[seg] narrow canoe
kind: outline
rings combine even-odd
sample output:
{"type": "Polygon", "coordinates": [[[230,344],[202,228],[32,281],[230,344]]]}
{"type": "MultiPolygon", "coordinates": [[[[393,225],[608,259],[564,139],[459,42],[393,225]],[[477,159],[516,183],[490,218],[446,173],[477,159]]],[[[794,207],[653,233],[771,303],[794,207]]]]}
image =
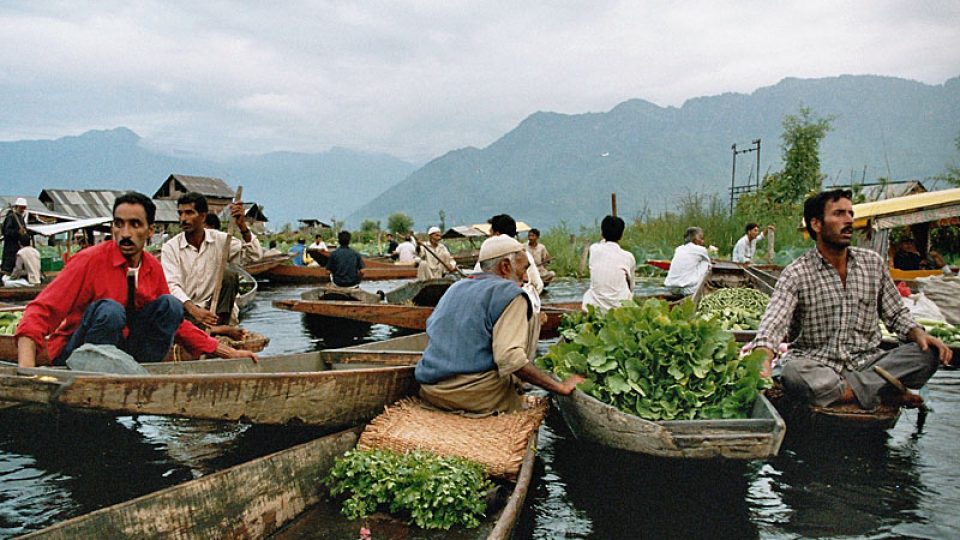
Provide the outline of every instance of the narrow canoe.
{"type": "Polygon", "coordinates": [[[766,391],[766,395],[785,419],[791,429],[796,429],[831,432],[856,432],[885,431],[895,426],[901,414],[900,407],[884,405],[868,410],[863,409],[855,404],[846,404],[823,407],[815,406],[792,399],[784,393],[782,387],[775,385],[775,387],[766,391]]]}
{"type": "MultiPolygon", "coordinates": [[[[287,264],[277,266],[261,274],[272,282],[296,284],[325,283],[330,281],[329,272],[324,268],[320,267],[298,266],[287,264]]],[[[418,270],[415,266],[396,265],[391,267],[377,267],[365,268],[362,272],[362,279],[368,281],[382,280],[405,279],[415,278],[418,270]]]]}
{"type": "MultiPolygon", "coordinates": [[[[233,348],[258,352],[262,351],[269,343],[270,339],[264,336],[251,333],[246,339],[238,341],[229,341],[228,344],[233,348]]],[[[0,335],[0,361],[16,362],[18,357],[16,338],[12,335],[0,335]]],[[[194,360],[194,357],[178,346],[174,345],[163,361],[166,362],[194,360]]],[[[51,362],[45,347],[37,352],[37,365],[49,365],[51,362]]],[[[4,311],[22,311],[24,307],[18,306],[14,308],[8,308],[4,311]]]]}
{"type": "Polygon", "coordinates": [[[268,271],[277,266],[284,264],[291,259],[290,257],[285,255],[280,256],[265,258],[253,263],[248,264],[243,267],[246,272],[253,276],[258,276],[268,271]]]}
{"type": "Polygon", "coordinates": [[[240,291],[235,301],[238,308],[241,313],[245,312],[251,308],[256,297],[258,288],[258,284],[254,276],[244,269],[239,269],[240,279],[240,291]]]}
{"type": "Polygon", "coordinates": [[[43,284],[39,286],[23,287],[0,287],[0,302],[21,302],[33,300],[45,287],[47,285],[43,284]]]}
{"type": "Polygon", "coordinates": [[[785,433],[785,423],[771,403],[762,394],[755,403],[750,418],[733,420],[682,420],[653,422],[623,412],[577,390],[569,396],[556,396],[562,416],[573,434],[579,439],[590,441],[607,447],[660,457],[691,459],[723,458],[730,459],[764,459],[777,455],[785,433]]]}
{"type": "Polygon", "coordinates": [[[361,428],[355,428],[323,437],[172,487],[80,516],[25,536],[31,539],[118,538],[261,538],[277,533],[273,538],[355,538],[361,525],[371,529],[374,538],[481,538],[491,540],[506,540],[514,529],[532,480],[535,458],[536,434],[531,435],[516,484],[503,483],[480,526],[475,529],[421,530],[379,513],[362,520],[350,522],[340,514],[339,507],[319,480],[328,475],[336,458],[356,446],[361,428]]]}
{"type": "Polygon", "coordinates": [[[261,358],[257,365],[247,359],[143,364],[150,375],[118,375],[80,372],[54,368],[21,369],[11,364],[0,364],[0,401],[44,404],[103,411],[118,414],[151,414],[217,420],[242,421],[257,424],[300,424],[333,428],[348,426],[371,419],[382,411],[384,406],[418,391],[412,365],[420,357],[423,342],[404,341],[399,349],[383,348],[372,350],[357,348],[261,358]],[[377,368],[341,369],[348,364],[371,364],[377,368]]]}

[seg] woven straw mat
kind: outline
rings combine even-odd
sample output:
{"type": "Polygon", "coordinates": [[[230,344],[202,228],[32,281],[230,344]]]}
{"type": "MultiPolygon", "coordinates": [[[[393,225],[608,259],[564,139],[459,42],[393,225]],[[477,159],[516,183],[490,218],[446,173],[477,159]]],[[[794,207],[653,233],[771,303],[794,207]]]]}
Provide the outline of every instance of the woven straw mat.
{"type": "Polygon", "coordinates": [[[385,412],[370,422],[361,436],[358,447],[362,449],[380,448],[403,452],[422,449],[444,456],[459,456],[480,463],[491,476],[515,480],[520,468],[530,435],[537,430],[547,411],[548,403],[547,399],[527,396],[527,409],[516,412],[479,418],[473,418],[423,407],[419,398],[406,398],[386,408],[385,412]]]}

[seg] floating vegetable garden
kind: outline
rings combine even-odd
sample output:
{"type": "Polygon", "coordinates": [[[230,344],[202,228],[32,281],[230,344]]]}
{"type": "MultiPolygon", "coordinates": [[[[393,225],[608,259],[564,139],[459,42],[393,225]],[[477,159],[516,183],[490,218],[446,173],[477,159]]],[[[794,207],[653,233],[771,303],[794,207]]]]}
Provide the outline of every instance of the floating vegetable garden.
{"type": "Polygon", "coordinates": [[[738,345],[717,319],[697,317],[694,304],[688,300],[673,309],[665,302],[651,298],[640,304],[631,301],[602,315],[591,308],[589,312],[566,315],[561,326],[561,341],[551,347],[545,355],[537,360],[538,365],[564,379],[573,373],[586,376],[587,380],[578,387],[582,391],[625,412],[650,420],[747,418],[760,391],[770,384],[760,376],[764,355],[759,350],[741,358],[738,345]]]}

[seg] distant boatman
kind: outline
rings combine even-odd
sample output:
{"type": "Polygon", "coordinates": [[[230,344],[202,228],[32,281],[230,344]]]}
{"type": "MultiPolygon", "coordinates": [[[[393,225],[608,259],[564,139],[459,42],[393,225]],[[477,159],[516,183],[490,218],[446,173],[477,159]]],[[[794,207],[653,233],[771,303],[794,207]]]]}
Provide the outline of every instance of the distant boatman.
{"type": "Polygon", "coordinates": [[[664,282],[665,287],[673,289],[678,293],[687,296],[693,294],[709,270],[711,262],[708,250],[704,245],[704,231],[699,227],[689,227],[686,231],[684,237],[684,244],[676,248],[667,277],[664,282]]]}
{"type": "Polygon", "coordinates": [[[339,231],[338,236],[338,248],[331,252],[326,263],[326,268],[330,273],[332,282],[338,287],[358,287],[361,281],[364,263],[359,253],[349,247],[351,240],[351,235],[349,231],[339,231]]]}
{"type": "Polygon", "coordinates": [[[440,242],[441,238],[441,232],[439,228],[434,226],[429,228],[428,233],[428,244],[422,244],[418,242],[417,249],[417,254],[421,260],[418,266],[417,281],[426,281],[432,279],[441,279],[446,273],[455,271],[457,267],[455,262],[445,245],[440,242]]]}
{"type": "Polygon", "coordinates": [[[585,311],[590,304],[602,311],[619,307],[623,301],[632,299],[635,282],[636,261],[633,254],[621,248],[619,244],[625,228],[625,222],[620,218],[608,214],[601,222],[602,241],[591,245],[589,253],[590,287],[583,297],[582,307],[585,311]]]}
{"type": "Polygon", "coordinates": [[[453,284],[443,296],[427,322],[428,345],[415,369],[416,380],[421,384],[420,396],[429,404],[441,410],[456,411],[475,416],[519,410],[524,405],[520,393],[521,380],[562,395],[569,395],[584,378],[576,374],[561,383],[539,370],[529,361],[531,310],[528,298],[519,286],[526,280],[527,257],[521,244],[505,234],[487,239],[481,247],[479,258],[481,273],[453,284]]]}
{"type": "Polygon", "coordinates": [[[540,231],[536,228],[532,228],[528,233],[528,242],[525,248],[531,256],[536,267],[544,284],[549,284],[555,276],[554,272],[547,269],[545,265],[551,261],[551,257],[548,250],[543,244],[539,243],[540,231]]]}
{"type": "Polygon", "coordinates": [[[753,260],[756,250],[757,243],[766,236],[766,232],[774,229],[774,225],[768,225],[765,231],[761,232],[757,223],[748,223],[745,227],[745,234],[736,242],[732,255],[732,261],[738,263],[751,264],[753,260]]]}
{"type": "Polygon", "coordinates": [[[27,207],[27,202],[25,198],[19,197],[15,201],[12,209],[8,211],[3,223],[3,237],[4,243],[3,250],[2,263],[0,263],[0,269],[5,274],[12,272],[16,262],[16,257],[20,247],[19,239],[23,236],[28,236],[28,232],[26,227],[27,215],[26,211],[27,207]]]}

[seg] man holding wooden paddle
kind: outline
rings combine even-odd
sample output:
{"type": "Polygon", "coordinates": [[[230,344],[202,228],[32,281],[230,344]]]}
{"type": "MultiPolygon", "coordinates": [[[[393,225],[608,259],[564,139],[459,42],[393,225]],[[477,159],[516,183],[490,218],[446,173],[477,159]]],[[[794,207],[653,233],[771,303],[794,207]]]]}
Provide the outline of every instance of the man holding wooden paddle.
{"type": "Polygon", "coordinates": [[[782,383],[789,394],[817,406],[857,402],[863,409],[871,409],[882,402],[909,407],[921,407],[923,399],[902,387],[921,388],[938,368],[938,363],[949,364],[952,356],[951,350],[916,323],[903,303],[889,274],[886,263],[876,252],[851,246],[854,218],[850,190],[835,190],[820,193],[805,200],[804,211],[805,227],[817,246],[783,269],[752,345],[768,353],[764,374],[770,376],[770,363],[782,340],[792,342],[783,362],[782,383]],[[904,342],[911,342],[889,351],[880,350],[880,320],[904,342]]]}
{"type": "Polygon", "coordinates": [[[213,354],[223,358],[256,357],[252,352],[236,350],[219,342],[183,318],[183,305],[170,294],[161,264],[143,249],[154,232],[155,204],[142,193],[130,192],[116,198],[113,207],[112,239],[77,253],[56,279],[28,304],[17,330],[18,362],[21,367],[35,367],[38,347],[45,347],[54,365],[63,365],[74,350],[85,344],[101,345],[118,347],[140,362],[157,362],[164,358],[176,338],[192,355],[213,354]]]}

